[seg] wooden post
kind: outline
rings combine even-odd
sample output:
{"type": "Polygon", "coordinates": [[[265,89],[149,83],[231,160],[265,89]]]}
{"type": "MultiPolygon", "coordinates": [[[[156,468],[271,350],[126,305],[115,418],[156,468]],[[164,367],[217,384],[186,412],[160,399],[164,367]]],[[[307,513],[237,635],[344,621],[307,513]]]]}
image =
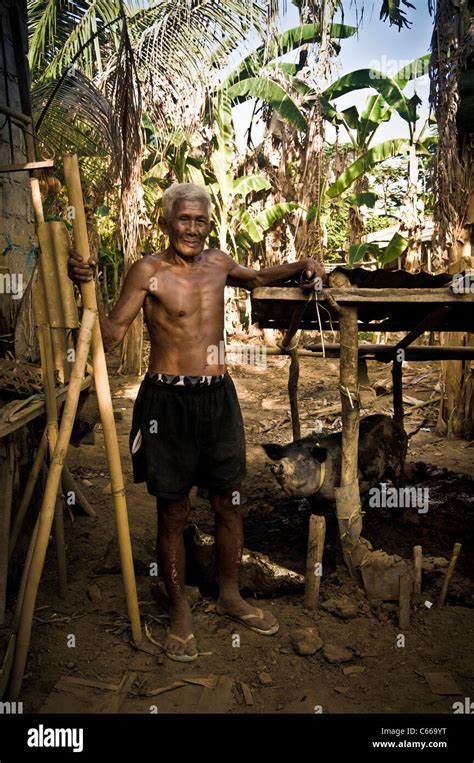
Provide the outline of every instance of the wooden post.
{"type": "Polygon", "coordinates": [[[288,389],[290,404],[293,440],[295,441],[301,438],[301,430],[299,413],[298,394],[299,368],[299,358],[295,348],[290,351],[290,363],[288,383],[288,389]]]}
{"type": "Polygon", "coordinates": [[[324,547],[326,525],[326,521],[323,516],[311,515],[309,523],[308,549],[307,554],[305,592],[305,606],[310,609],[316,610],[318,607],[320,586],[322,573],[322,562],[324,547]]]}
{"type": "Polygon", "coordinates": [[[337,517],[344,558],[352,578],[356,579],[355,565],[352,556],[358,544],[362,526],[362,519],[358,477],[359,404],[358,387],[358,350],[357,307],[340,307],[339,326],[341,339],[340,358],[340,388],[342,412],[342,442],[340,487],[335,488],[337,517]]]}
{"type": "Polygon", "coordinates": [[[4,623],[5,616],[6,600],[8,577],[8,551],[10,531],[12,497],[14,469],[14,449],[12,436],[10,435],[0,441],[0,484],[1,488],[0,493],[0,625],[4,623]]]}
{"type": "MultiPolygon", "coordinates": [[[[107,459],[110,475],[121,563],[127,606],[132,628],[132,634],[135,641],[140,642],[142,637],[128,517],[121,464],[106,363],[99,320],[93,328],[92,339],[92,360],[95,384],[104,438],[107,459]]],[[[70,203],[74,211],[72,222],[76,250],[80,253],[86,263],[89,259],[90,254],[77,155],[64,155],[64,175],[70,203]]],[[[80,283],[84,308],[97,309],[95,286],[94,280],[80,283]]]]}
{"type": "Polygon", "coordinates": [[[409,574],[403,573],[399,579],[400,583],[399,600],[399,628],[404,631],[410,627],[410,610],[411,588],[411,580],[409,574]]]}
{"type": "Polygon", "coordinates": [[[307,295],[307,300],[297,305],[294,311],[288,328],[279,346],[281,350],[289,354],[291,359],[290,363],[288,383],[288,389],[290,404],[293,440],[297,440],[301,437],[301,433],[299,413],[298,396],[299,365],[298,350],[297,350],[299,338],[295,338],[308,304],[312,296],[312,291],[307,295]]]}
{"type": "Polygon", "coordinates": [[[414,582],[414,594],[421,594],[422,566],[422,547],[418,545],[413,547],[414,582]]]}
{"type": "Polygon", "coordinates": [[[393,395],[394,420],[403,427],[404,416],[403,403],[403,393],[402,370],[402,361],[394,357],[392,364],[393,395]]]}
{"type": "Polygon", "coordinates": [[[459,554],[461,550],[461,543],[455,543],[453,549],[452,554],[445,576],[439,598],[438,602],[438,606],[440,607],[444,606],[450,581],[452,577],[453,573],[459,554]]]}
{"type": "Polygon", "coordinates": [[[11,699],[16,702],[20,694],[31,635],[32,622],[37,593],[43,568],[56,506],[56,501],[62,468],[73,426],[92,334],[92,329],[97,317],[97,312],[85,307],[77,344],[76,360],[72,372],[55,449],[51,463],[40,512],[38,535],[33,554],[30,571],[26,585],[18,632],[17,645],[12,673],[11,692],[11,699]]]}

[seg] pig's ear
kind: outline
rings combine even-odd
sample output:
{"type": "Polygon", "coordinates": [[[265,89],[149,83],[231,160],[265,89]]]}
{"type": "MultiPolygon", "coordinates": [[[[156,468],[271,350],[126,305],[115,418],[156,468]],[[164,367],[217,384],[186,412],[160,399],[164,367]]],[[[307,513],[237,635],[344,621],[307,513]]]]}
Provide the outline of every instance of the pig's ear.
{"type": "Polygon", "coordinates": [[[268,457],[274,460],[278,460],[282,458],[284,449],[284,446],[274,443],[268,443],[260,445],[265,451],[268,457]]]}
{"type": "Polygon", "coordinates": [[[328,454],[328,449],[323,447],[315,446],[311,449],[311,454],[318,462],[322,463],[326,461],[328,454]]]}

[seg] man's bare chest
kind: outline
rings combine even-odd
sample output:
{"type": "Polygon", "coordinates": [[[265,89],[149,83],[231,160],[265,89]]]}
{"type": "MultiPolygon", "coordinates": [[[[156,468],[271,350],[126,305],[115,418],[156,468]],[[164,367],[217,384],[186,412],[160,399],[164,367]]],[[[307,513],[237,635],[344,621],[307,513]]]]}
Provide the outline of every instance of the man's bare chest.
{"type": "Polygon", "coordinates": [[[218,313],[222,310],[224,301],[224,289],[226,281],[226,273],[220,268],[213,268],[209,266],[181,272],[177,269],[163,269],[150,279],[149,292],[145,302],[145,313],[164,313],[173,318],[186,318],[204,312],[208,315],[218,313]]]}

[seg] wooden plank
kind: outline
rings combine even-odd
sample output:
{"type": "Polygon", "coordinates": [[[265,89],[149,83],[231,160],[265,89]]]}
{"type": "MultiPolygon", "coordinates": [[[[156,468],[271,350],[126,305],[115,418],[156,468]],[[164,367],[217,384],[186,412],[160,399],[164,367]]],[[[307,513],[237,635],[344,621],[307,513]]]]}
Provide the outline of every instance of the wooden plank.
{"type": "Polygon", "coordinates": [[[31,123],[31,116],[14,110],[5,105],[0,104],[0,113],[11,118],[13,120],[21,123],[27,125],[31,123]]]}
{"type": "MultiPolygon", "coordinates": [[[[418,346],[410,346],[405,349],[405,356],[406,360],[430,360],[453,359],[474,359],[474,347],[454,346],[418,346]]],[[[397,345],[385,345],[365,344],[358,347],[359,356],[366,356],[373,355],[384,360],[390,360],[397,345]]],[[[332,358],[340,356],[340,344],[325,344],[324,348],[327,356],[332,358]]],[[[322,353],[322,344],[312,344],[306,346],[305,356],[314,353],[322,353]]],[[[281,354],[273,348],[268,348],[267,353],[271,355],[281,354]]]]}
{"type": "MultiPolygon", "coordinates": [[[[44,414],[45,410],[45,405],[44,401],[36,401],[22,411],[21,415],[12,422],[4,422],[0,423],[0,438],[1,438],[25,425],[27,423],[44,414]]],[[[58,402],[62,402],[66,398],[68,385],[61,388],[56,391],[56,397],[58,402]]],[[[82,383],[81,390],[86,389],[93,383],[93,376],[88,376],[82,383]]]]}
{"type": "Polygon", "coordinates": [[[0,165],[0,173],[4,173],[26,171],[30,171],[39,169],[52,168],[54,167],[54,162],[51,160],[46,160],[42,161],[38,161],[14,164],[4,165],[0,165]]]}
{"type": "MultiPolygon", "coordinates": [[[[443,303],[458,304],[474,302],[474,294],[468,293],[456,295],[447,287],[427,289],[416,288],[404,289],[360,289],[351,287],[343,290],[332,288],[322,291],[319,296],[320,300],[324,301],[326,293],[340,303],[351,304],[374,303],[443,303]]],[[[251,292],[252,300],[285,301],[292,301],[299,302],[307,300],[307,295],[299,287],[258,287],[251,292]]]]}

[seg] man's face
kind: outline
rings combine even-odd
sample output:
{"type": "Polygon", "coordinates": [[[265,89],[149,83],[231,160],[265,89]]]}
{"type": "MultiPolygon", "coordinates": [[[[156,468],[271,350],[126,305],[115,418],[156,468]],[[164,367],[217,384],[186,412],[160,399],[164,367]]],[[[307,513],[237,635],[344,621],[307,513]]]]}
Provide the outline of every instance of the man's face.
{"type": "Polygon", "coordinates": [[[168,235],[171,248],[180,255],[186,257],[195,257],[203,251],[211,226],[208,209],[205,203],[197,201],[185,201],[179,201],[174,205],[171,219],[167,221],[161,217],[160,224],[163,231],[168,235]]]}

